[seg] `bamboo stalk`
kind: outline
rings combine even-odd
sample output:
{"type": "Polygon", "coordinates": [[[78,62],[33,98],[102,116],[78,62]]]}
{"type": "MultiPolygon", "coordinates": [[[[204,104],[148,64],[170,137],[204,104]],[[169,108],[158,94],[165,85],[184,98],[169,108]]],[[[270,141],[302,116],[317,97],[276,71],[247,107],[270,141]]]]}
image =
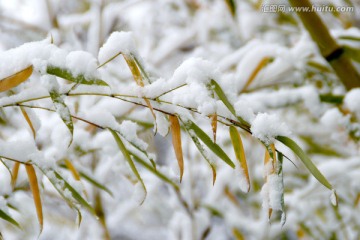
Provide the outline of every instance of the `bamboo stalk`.
{"type": "MultiPolygon", "coordinates": [[[[359,74],[352,64],[349,58],[344,55],[344,50],[343,49],[330,34],[326,26],[319,16],[315,11],[296,11],[301,20],[304,26],[318,46],[321,53],[323,57],[327,60],[334,70],[339,79],[340,79],[348,91],[353,88],[360,87],[360,76],[359,74]]],[[[308,0],[289,0],[289,3],[294,7],[300,7],[312,9],[312,3],[308,0]]]]}

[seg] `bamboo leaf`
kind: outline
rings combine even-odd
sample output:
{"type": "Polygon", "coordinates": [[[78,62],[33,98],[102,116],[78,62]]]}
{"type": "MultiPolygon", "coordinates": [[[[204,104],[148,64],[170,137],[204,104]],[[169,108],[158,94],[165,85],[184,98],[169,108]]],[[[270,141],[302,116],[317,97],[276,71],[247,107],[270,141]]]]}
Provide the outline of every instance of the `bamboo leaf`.
{"type": "Polygon", "coordinates": [[[33,67],[31,66],[28,67],[10,76],[5,78],[0,81],[0,92],[5,91],[6,91],[17,86],[28,79],[31,75],[33,71],[33,67]]]}
{"type": "Polygon", "coordinates": [[[248,185],[247,192],[249,192],[250,188],[250,180],[249,175],[246,158],[244,149],[240,135],[237,130],[234,126],[230,126],[229,130],[232,143],[234,149],[235,155],[240,164],[240,166],[244,174],[248,185]]]}
{"type": "Polygon", "coordinates": [[[209,136],[194,123],[190,120],[188,120],[185,124],[188,129],[193,131],[196,136],[213,152],[221,159],[226,163],[233,168],[235,168],[235,166],[234,164],[220,146],[213,142],[209,136]]]}
{"type": "Polygon", "coordinates": [[[48,65],[46,70],[48,74],[63,78],[64,79],[71,81],[78,84],[91,85],[108,86],[108,84],[102,80],[101,79],[86,77],[85,76],[81,74],[76,76],[73,75],[70,70],[63,68],[51,65],[48,65]]]}
{"type": "Polygon", "coordinates": [[[243,240],[245,239],[243,235],[238,229],[234,227],[233,229],[232,229],[235,240],[243,240]]]}
{"type": "Polygon", "coordinates": [[[235,17],[236,15],[236,5],[234,0],[225,0],[225,2],[232,16],[235,17]]]}
{"type": "Polygon", "coordinates": [[[74,128],[72,118],[70,111],[62,98],[58,91],[54,89],[52,89],[49,93],[52,100],[57,113],[58,113],[60,117],[67,127],[71,135],[71,138],[68,146],[70,146],[73,140],[73,134],[74,128]]]}
{"type": "MultiPolygon", "coordinates": [[[[69,194],[65,194],[65,191],[66,187],[63,181],[62,182],[62,178],[59,174],[55,175],[55,171],[51,170],[45,170],[37,166],[42,172],[49,180],[60,195],[66,202],[69,206],[70,208],[75,210],[77,212],[78,218],[78,225],[79,227],[82,219],[82,217],[81,212],[75,203],[74,198],[72,198],[72,194],[70,197],[69,194]]],[[[94,212],[93,210],[92,213],[94,212]]]]}
{"type": "Polygon", "coordinates": [[[37,214],[39,223],[40,225],[40,232],[42,232],[43,226],[43,218],[42,205],[41,201],[39,188],[35,170],[33,166],[29,164],[25,164],[25,166],[29,180],[30,186],[33,196],[34,202],[36,209],[37,214]]]}
{"type": "Polygon", "coordinates": [[[239,120],[241,124],[243,124],[246,129],[250,129],[250,124],[248,123],[242,118],[236,115],[236,112],[234,108],[226,96],[222,89],[216,81],[212,79],[210,82],[211,86],[219,98],[233,115],[234,116],[239,120]]]}
{"type": "MultiPolygon", "coordinates": [[[[140,87],[144,87],[144,83],[142,77],[141,72],[134,57],[130,54],[126,54],[122,53],[123,56],[133,76],[135,81],[140,87]]],[[[146,104],[150,110],[153,117],[155,121],[154,120],[155,128],[155,134],[157,133],[157,129],[156,116],[153,108],[150,102],[147,98],[143,98],[146,104]]]]}
{"type": "Polygon", "coordinates": [[[0,156],[0,160],[1,162],[5,167],[8,171],[11,177],[12,180],[13,176],[12,172],[10,168],[4,161],[0,156]]]}
{"type": "Polygon", "coordinates": [[[144,183],[129,153],[125,146],[118,135],[115,131],[109,128],[108,128],[111,133],[113,136],[120,150],[123,154],[131,169],[137,178],[140,182],[144,190],[145,196],[144,194],[144,198],[141,203],[141,204],[143,203],[146,197],[147,193],[147,191],[144,183]]]}
{"type": "Polygon", "coordinates": [[[262,69],[273,59],[269,57],[264,57],[258,64],[254,70],[251,74],[249,78],[246,82],[245,86],[243,87],[242,92],[246,91],[247,89],[256,77],[261,70],[262,69]]]}
{"type": "Polygon", "coordinates": [[[80,193],[71,186],[58,172],[54,171],[54,173],[55,177],[63,183],[64,183],[62,189],[64,191],[66,189],[70,191],[71,195],[75,200],[92,214],[96,217],[96,213],[92,206],[82,197],[80,193]]]}
{"type": "Polygon", "coordinates": [[[215,114],[217,113],[213,114],[210,116],[211,120],[211,124],[213,133],[213,140],[215,144],[216,142],[217,126],[217,114],[215,114]]]}
{"type": "Polygon", "coordinates": [[[343,46],[343,48],[345,51],[345,55],[346,55],[353,60],[357,62],[360,62],[360,50],[358,48],[354,48],[349,46],[343,46]]]}
{"type": "Polygon", "coordinates": [[[23,107],[20,107],[22,113],[32,132],[33,134],[34,140],[36,137],[36,132],[34,127],[29,116],[28,115],[26,111],[23,107]]]}
{"type": "Polygon", "coordinates": [[[12,173],[12,177],[11,182],[12,188],[14,191],[14,187],[15,189],[17,179],[20,166],[20,163],[19,162],[15,162],[13,168],[12,173]]]}
{"type": "Polygon", "coordinates": [[[12,218],[12,217],[2,210],[0,208],[0,218],[1,218],[6,221],[10,223],[19,228],[21,228],[18,222],[12,218]]]}
{"type": "Polygon", "coordinates": [[[318,169],[311,160],[295,142],[289,138],[284,136],[278,136],[276,139],[281,142],[293,151],[300,159],[315,178],[322,184],[326,187],[331,190],[333,189],[331,184],[328,181],[318,169]]]}
{"type": "Polygon", "coordinates": [[[194,143],[197,148],[201,154],[207,162],[211,168],[213,177],[213,185],[215,184],[216,180],[216,176],[217,176],[216,172],[216,168],[213,164],[211,160],[209,159],[208,154],[205,150],[203,146],[200,142],[198,138],[194,132],[185,124],[184,126],[194,143]]]}
{"type": "Polygon", "coordinates": [[[181,137],[181,133],[179,121],[177,117],[172,115],[169,116],[170,123],[171,125],[170,126],[172,135],[172,139],[173,147],[175,152],[179,167],[180,171],[180,183],[182,180],[184,169],[184,163],[182,150],[181,137]]]}
{"type": "Polygon", "coordinates": [[[80,175],[79,173],[73,165],[68,159],[64,159],[66,160],[64,161],[66,166],[72,174],[75,180],[80,181],[80,175]]]}
{"type": "Polygon", "coordinates": [[[85,173],[81,171],[79,173],[82,178],[86,180],[93,185],[100,189],[105,191],[105,192],[109,193],[109,195],[113,196],[113,193],[104,185],[100,183],[96,180],[85,173]]]}

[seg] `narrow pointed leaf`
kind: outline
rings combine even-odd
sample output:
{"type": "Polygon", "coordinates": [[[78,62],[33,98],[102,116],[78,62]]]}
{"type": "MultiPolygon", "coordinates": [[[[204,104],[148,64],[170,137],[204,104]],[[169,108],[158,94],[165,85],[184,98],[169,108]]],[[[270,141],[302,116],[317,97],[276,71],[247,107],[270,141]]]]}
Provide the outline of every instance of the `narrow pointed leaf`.
{"type": "Polygon", "coordinates": [[[181,183],[182,179],[184,171],[184,163],[182,150],[181,137],[181,131],[179,121],[177,117],[172,115],[170,115],[169,118],[170,122],[170,126],[172,135],[172,140],[173,146],[178,163],[180,171],[180,181],[181,183]]]}
{"type": "Polygon", "coordinates": [[[1,80],[0,81],[0,92],[8,90],[17,86],[28,79],[31,75],[33,71],[33,67],[31,65],[23,70],[20,71],[12,75],[1,80]]]}
{"type": "Polygon", "coordinates": [[[12,180],[13,177],[12,172],[10,168],[4,161],[0,156],[0,160],[1,162],[5,167],[8,171],[11,177],[12,180]]]}
{"type": "MultiPolygon", "coordinates": [[[[124,53],[122,54],[133,76],[135,81],[140,87],[144,87],[144,84],[140,70],[134,58],[131,54],[124,54],[124,53]]],[[[150,110],[153,117],[155,121],[154,120],[155,128],[155,133],[156,135],[157,129],[156,116],[153,108],[150,102],[147,98],[143,98],[146,104],[150,110]]]]}
{"type": "Polygon", "coordinates": [[[113,130],[109,128],[108,128],[111,133],[113,136],[120,150],[123,154],[130,167],[134,174],[140,182],[143,188],[145,193],[144,198],[141,203],[141,205],[144,201],[146,197],[147,193],[146,187],[131,157],[128,151],[120,138],[117,133],[113,130]]]}
{"type": "Polygon", "coordinates": [[[109,195],[113,196],[113,193],[104,185],[100,183],[96,180],[85,173],[80,171],[79,173],[82,178],[86,180],[93,185],[100,189],[105,191],[105,192],[109,193],[109,195]]]}
{"type": "Polygon", "coordinates": [[[291,139],[287,137],[283,136],[278,136],[276,139],[281,142],[292,150],[300,159],[315,178],[322,184],[326,187],[331,190],[333,189],[331,184],[328,181],[318,169],[311,160],[296,143],[291,139]]]}
{"type": "Polygon", "coordinates": [[[92,214],[96,217],[96,213],[92,206],[82,197],[80,193],[71,186],[58,172],[54,171],[55,177],[59,180],[64,183],[63,189],[61,190],[65,190],[66,189],[70,191],[72,196],[75,200],[92,214]]]}
{"type": "Polygon", "coordinates": [[[19,228],[21,228],[18,222],[12,218],[12,217],[2,210],[0,210],[0,218],[10,223],[19,228]]]}
{"type": "Polygon", "coordinates": [[[72,118],[70,111],[59,93],[57,90],[54,89],[49,92],[49,93],[52,100],[57,113],[58,113],[60,117],[67,127],[71,135],[71,140],[70,138],[69,146],[71,145],[73,138],[73,134],[74,128],[72,118]]]}
{"type": "Polygon", "coordinates": [[[240,164],[240,166],[245,176],[248,186],[247,192],[249,192],[250,188],[250,180],[249,175],[246,158],[244,149],[240,135],[237,130],[234,126],[230,126],[229,130],[232,143],[234,149],[235,155],[240,164]]]}
{"type": "Polygon", "coordinates": [[[64,79],[71,81],[78,84],[91,85],[108,86],[108,84],[102,80],[101,79],[86,77],[84,75],[80,74],[76,76],[73,75],[70,70],[63,68],[58,67],[53,65],[48,65],[46,70],[48,74],[63,78],[64,79]]]}
{"type": "Polygon", "coordinates": [[[20,166],[20,163],[19,162],[15,162],[12,170],[12,177],[11,181],[12,189],[14,189],[15,188],[17,179],[20,166]]]}
{"type": "Polygon", "coordinates": [[[23,107],[20,107],[22,113],[32,132],[34,139],[36,138],[36,132],[31,120],[26,111],[23,107]]]}
{"type": "Polygon", "coordinates": [[[250,124],[247,122],[242,118],[236,115],[236,113],[235,109],[230,102],[226,96],[222,89],[216,81],[212,79],[210,82],[211,85],[214,91],[217,95],[218,97],[224,104],[233,115],[234,116],[238,119],[245,129],[250,129],[250,124]]]}
{"type": "Polygon", "coordinates": [[[233,168],[235,168],[235,166],[234,164],[224,151],[223,151],[221,147],[212,141],[210,137],[200,128],[194,123],[190,120],[186,123],[188,129],[194,131],[194,132],[201,141],[214,153],[221,159],[226,163],[233,168]]]}
{"type": "Polygon", "coordinates": [[[36,209],[37,214],[39,223],[40,225],[40,232],[42,232],[43,226],[43,216],[42,205],[40,196],[40,192],[39,188],[36,174],[35,170],[33,166],[29,164],[25,164],[25,166],[27,173],[30,185],[31,190],[33,195],[34,202],[36,209]]]}
{"type": "Polygon", "coordinates": [[[215,114],[217,113],[213,114],[210,116],[211,120],[211,124],[213,133],[213,140],[215,144],[216,142],[217,126],[217,114],[215,114]]]}
{"type": "Polygon", "coordinates": [[[200,153],[207,162],[211,168],[213,177],[213,185],[215,184],[216,180],[216,176],[217,176],[216,172],[216,168],[210,159],[209,160],[208,154],[201,143],[200,142],[200,141],[194,132],[190,129],[188,125],[185,124],[184,126],[200,153]]]}
{"type": "Polygon", "coordinates": [[[79,173],[73,165],[68,159],[64,159],[66,160],[64,161],[66,166],[72,174],[75,180],[80,181],[80,175],[79,173]]]}
{"type": "Polygon", "coordinates": [[[264,57],[258,64],[254,70],[251,74],[245,85],[242,90],[243,92],[247,90],[247,89],[256,77],[261,70],[262,69],[271,61],[271,58],[267,57],[264,57]]]}
{"type": "Polygon", "coordinates": [[[234,0],[224,0],[232,16],[235,17],[236,15],[236,5],[234,0]]]}

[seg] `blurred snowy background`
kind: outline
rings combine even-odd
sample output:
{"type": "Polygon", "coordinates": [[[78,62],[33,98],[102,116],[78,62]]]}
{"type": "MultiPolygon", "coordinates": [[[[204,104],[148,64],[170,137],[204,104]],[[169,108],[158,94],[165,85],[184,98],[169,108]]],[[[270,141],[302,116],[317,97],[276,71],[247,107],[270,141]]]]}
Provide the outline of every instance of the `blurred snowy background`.
{"type": "MultiPolygon", "coordinates": [[[[264,148],[255,137],[241,131],[250,174],[251,189],[248,194],[241,190],[243,177],[212,155],[217,166],[217,181],[213,187],[211,170],[187,134],[183,131],[182,140],[185,168],[180,194],[144,167],[138,166],[148,192],[145,202],[140,205],[142,191],[108,131],[94,128],[80,121],[74,123],[74,141],[68,149],[69,132],[57,114],[37,109],[28,109],[37,130],[35,143],[44,156],[60,166],[64,159],[70,159],[78,170],[88,174],[112,191],[112,196],[84,179],[81,187],[86,189],[89,202],[103,215],[99,221],[83,210],[83,220],[79,228],[76,224],[76,215],[59,196],[45,177],[40,181],[44,211],[44,229],[39,239],[189,240],[274,239],[360,239],[359,203],[360,199],[360,123],[360,89],[347,92],[322,56],[294,12],[264,12],[264,7],[274,3],[269,0],[80,0],[63,1],[55,0],[0,0],[0,54],[6,55],[6,50],[17,47],[25,43],[52,38],[56,46],[69,52],[83,50],[97,60],[99,51],[112,33],[117,31],[132,32],[136,49],[153,84],[144,89],[145,96],[158,96],[186,72],[187,67],[197,68],[196,62],[202,59],[211,62],[203,68],[215,74],[239,115],[252,123],[257,114],[266,113],[274,117],[265,128],[281,132],[286,128],[311,158],[337,191],[339,204],[336,208],[330,201],[331,192],[314,178],[292,152],[278,142],[275,146],[292,160],[283,159],[284,195],[287,220],[283,227],[280,222],[281,212],[274,212],[269,224],[268,211],[262,207],[264,197],[260,191],[264,182],[264,148]],[[327,101],[325,96],[339,96],[340,102],[327,101]],[[251,84],[247,85],[249,78],[253,78],[251,84]],[[231,2],[235,2],[235,8],[231,8],[231,2]]],[[[153,119],[149,110],[126,102],[94,96],[81,96],[77,98],[65,98],[71,111],[100,123],[109,116],[114,116],[121,126],[129,131],[136,131],[140,139],[148,144],[147,151],[154,155],[157,168],[178,185],[179,172],[165,116],[157,113],[158,135],[153,134],[153,119]]],[[[9,171],[1,164],[0,169],[1,203],[22,226],[21,230],[1,220],[0,231],[4,239],[35,239],[39,233],[36,214],[25,171],[21,167],[15,191],[11,188],[9,171]]],[[[318,12],[337,41],[351,50],[355,66],[359,70],[360,48],[360,3],[356,0],[312,0],[317,6],[351,6],[353,11],[333,12],[318,12]]],[[[186,109],[171,109],[176,104],[196,109],[201,113],[193,117],[208,135],[212,136],[210,119],[206,117],[211,111],[211,106],[206,105],[208,97],[201,84],[188,77],[189,86],[172,92],[162,99],[174,104],[162,109],[186,115],[186,109]]],[[[31,131],[18,108],[4,108],[0,111],[1,143],[12,143],[12,151],[24,151],[21,141],[33,141],[31,131]]],[[[125,61],[119,56],[98,71],[101,76],[112,88],[124,94],[139,94],[125,61]]],[[[226,125],[218,123],[217,142],[235,162],[235,157],[226,125]]],[[[16,88],[12,94],[44,84],[44,80],[34,73],[29,81],[16,88]]],[[[1,107],[10,95],[1,92],[1,107]]],[[[7,64],[1,56],[0,73],[7,64]]],[[[77,63],[80,68],[89,59],[80,59],[77,63]]],[[[286,0],[275,3],[289,7],[286,0]]],[[[62,169],[64,175],[72,176],[66,169],[62,169]]],[[[6,162],[10,168],[13,162],[6,162]]]]}

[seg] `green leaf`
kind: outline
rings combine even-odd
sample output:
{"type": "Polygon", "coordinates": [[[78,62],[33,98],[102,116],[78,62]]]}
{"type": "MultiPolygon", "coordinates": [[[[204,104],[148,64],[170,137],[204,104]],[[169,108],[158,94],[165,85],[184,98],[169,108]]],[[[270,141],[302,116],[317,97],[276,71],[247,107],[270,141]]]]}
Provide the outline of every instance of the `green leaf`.
{"type": "Polygon", "coordinates": [[[21,228],[18,222],[11,217],[11,216],[4,212],[5,211],[0,210],[0,218],[1,218],[6,221],[10,223],[19,228],[21,228]]]}
{"type": "Polygon", "coordinates": [[[233,115],[238,119],[243,126],[240,127],[247,129],[250,129],[250,124],[242,118],[236,115],[236,112],[234,108],[226,96],[222,89],[216,81],[212,79],[210,82],[210,84],[212,88],[215,92],[219,98],[233,115]]]}
{"type": "Polygon", "coordinates": [[[145,185],[134,163],[128,151],[120,138],[117,133],[113,130],[109,128],[107,129],[110,131],[114,138],[120,150],[123,154],[125,158],[130,166],[131,169],[137,178],[140,182],[144,190],[145,194],[144,198],[141,203],[142,204],[146,198],[147,192],[145,185]]]}
{"type": "Polygon", "coordinates": [[[190,120],[189,120],[183,125],[189,130],[187,131],[191,131],[192,130],[201,141],[213,152],[221,159],[226,163],[233,168],[235,168],[235,166],[234,164],[220,146],[213,142],[209,136],[194,123],[190,120]]]}
{"type": "Polygon", "coordinates": [[[353,60],[357,62],[360,62],[360,50],[358,48],[354,48],[349,46],[343,46],[344,52],[345,50],[345,55],[346,55],[352,59],[353,60]]]}
{"type": "Polygon", "coordinates": [[[100,189],[105,191],[105,192],[109,193],[109,195],[113,196],[113,193],[105,186],[97,181],[96,180],[85,173],[81,171],[79,173],[82,178],[86,180],[93,185],[100,189]]]}
{"type": "Polygon", "coordinates": [[[91,85],[108,86],[108,84],[102,80],[101,79],[85,77],[84,75],[80,74],[76,76],[73,75],[70,70],[52,65],[48,65],[46,70],[48,74],[57,76],[70,81],[80,84],[91,85]]]}
{"type": "Polygon", "coordinates": [[[307,155],[304,152],[293,140],[287,137],[283,136],[279,136],[275,138],[281,142],[292,150],[300,159],[315,178],[322,184],[326,187],[331,190],[333,189],[331,184],[328,181],[322,174],[307,155]]]}
{"type": "Polygon", "coordinates": [[[236,5],[234,0],[225,0],[225,2],[232,16],[235,17],[236,13],[236,5]]]}
{"type": "Polygon", "coordinates": [[[75,200],[92,214],[96,217],[96,213],[92,206],[82,197],[80,193],[79,193],[63,178],[58,172],[54,171],[55,177],[59,180],[64,183],[63,187],[62,188],[63,192],[66,189],[70,191],[72,195],[72,196],[75,200]]]}
{"type": "Polygon", "coordinates": [[[58,113],[60,117],[67,127],[71,134],[71,138],[69,143],[69,147],[71,145],[73,138],[73,129],[74,131],[73,123],[70,111],[62,98],[58,91],[54,89],[52,89],[49,93],[52,100],[57,113],[58,113]]]}
{"type": "Polygon", "coordinates": [[[191,129],[186,126],[186,124],[185,123],[185,128],[193,141],[195,145],[201,154],[210,166],[212,170],[213,174],[213,185],[215,184],[216,178],[216,170],[215,166],[211,163],[211,160],[207,157],[209,156],[208,154],[201,143],[200,142],[198,138],[191,130],[191,129]]]}

